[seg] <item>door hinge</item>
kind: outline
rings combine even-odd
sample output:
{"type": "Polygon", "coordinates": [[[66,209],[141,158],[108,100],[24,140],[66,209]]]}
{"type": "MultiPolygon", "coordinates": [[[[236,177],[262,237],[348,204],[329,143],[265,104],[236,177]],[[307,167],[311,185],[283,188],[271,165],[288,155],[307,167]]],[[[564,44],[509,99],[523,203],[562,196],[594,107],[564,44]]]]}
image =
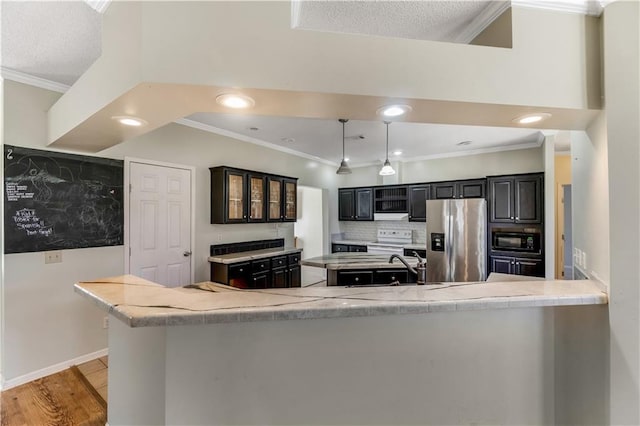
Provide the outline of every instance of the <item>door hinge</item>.
{"type": "Polygon", "coordinates": [[[563,241],[565,241],[565,236],[566,235],[562,234],[561,239],[563,241]]]}
{"type": "Polygon", "coordinates": [[[566,276],[565,275],[564,271],[562,271],[561,274],[562,277],[566,276]]]}
{"type": "Polygon", "coordinates": [[[132,191],[132,185],[130,182],[129,187],[129,193],[133,192],[132,191]]]}
{"type": "Polygon", "coordinates": [[[131,248],[130,246],[129,249],[129,257],[131,257],[131,252],[132,254],[131,248]]]}

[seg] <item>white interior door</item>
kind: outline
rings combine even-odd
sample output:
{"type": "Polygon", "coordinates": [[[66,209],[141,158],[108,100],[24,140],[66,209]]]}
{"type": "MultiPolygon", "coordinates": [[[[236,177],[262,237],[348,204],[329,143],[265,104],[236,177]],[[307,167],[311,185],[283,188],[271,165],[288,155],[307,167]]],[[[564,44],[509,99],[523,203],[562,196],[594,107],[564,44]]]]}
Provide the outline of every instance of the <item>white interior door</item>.
{"type": "Polygon", "coordinates": [[[191,186],[192,170],[137,162],[129,162],[130,193],[129,198],[129,273],[136,275],[157,283],[173,287],[191,284],[191,217],[191,186]]]}
{"type": "MultiPolygon", "coordinates": [[[[297,247],[302,248],[302,259],[312,258],[323,254],[324,241],[323,236],[324,232],[323,205],[323,196],[322,189],[302,186],[297,186],[297,220],[294,225],[294,234],[297,239],[297,247]]],[[[326,280],[326,270],[322,268],[302,266],[301,271],[301,284],[303,287],[326,280]]]]}

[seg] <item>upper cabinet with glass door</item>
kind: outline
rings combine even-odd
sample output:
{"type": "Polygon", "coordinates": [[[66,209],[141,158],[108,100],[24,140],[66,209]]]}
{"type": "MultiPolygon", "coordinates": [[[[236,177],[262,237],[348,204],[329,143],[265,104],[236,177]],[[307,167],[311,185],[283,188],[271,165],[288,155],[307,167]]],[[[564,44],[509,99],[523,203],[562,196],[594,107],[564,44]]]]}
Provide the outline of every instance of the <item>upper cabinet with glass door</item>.
{"type": "Polygon", "coordinates": [[[296,221],[296,201],[297,179],[289,178],[251,171],[219,166],[210,169],[211,175],[211,223],[215,224],[236,223],[254,223],[292,221],[296,221]]]}

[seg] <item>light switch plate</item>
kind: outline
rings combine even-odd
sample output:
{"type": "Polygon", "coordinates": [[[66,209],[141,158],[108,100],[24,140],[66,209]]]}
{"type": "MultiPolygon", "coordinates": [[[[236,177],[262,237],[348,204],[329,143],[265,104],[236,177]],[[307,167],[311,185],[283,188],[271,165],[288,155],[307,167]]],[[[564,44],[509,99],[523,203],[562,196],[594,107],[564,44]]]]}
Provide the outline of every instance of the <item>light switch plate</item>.
{"type": "Polygon", "coordinates": [[[62,262],[62,251],[50,251],[44,253],[45,257],[45,264],[60,263],[62,262]]]}

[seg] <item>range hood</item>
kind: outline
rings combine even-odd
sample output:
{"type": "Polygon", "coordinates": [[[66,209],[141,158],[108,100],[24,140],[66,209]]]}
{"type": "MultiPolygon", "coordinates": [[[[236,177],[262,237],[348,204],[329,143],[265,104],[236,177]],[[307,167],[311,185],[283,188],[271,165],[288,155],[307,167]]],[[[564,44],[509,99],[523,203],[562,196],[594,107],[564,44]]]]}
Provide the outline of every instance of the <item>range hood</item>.
{"type": "Polygon", "coordinates": [[[404,212],[402,213],[374,213],[374,221],[408,221],[408,213],[404,212]]]}

